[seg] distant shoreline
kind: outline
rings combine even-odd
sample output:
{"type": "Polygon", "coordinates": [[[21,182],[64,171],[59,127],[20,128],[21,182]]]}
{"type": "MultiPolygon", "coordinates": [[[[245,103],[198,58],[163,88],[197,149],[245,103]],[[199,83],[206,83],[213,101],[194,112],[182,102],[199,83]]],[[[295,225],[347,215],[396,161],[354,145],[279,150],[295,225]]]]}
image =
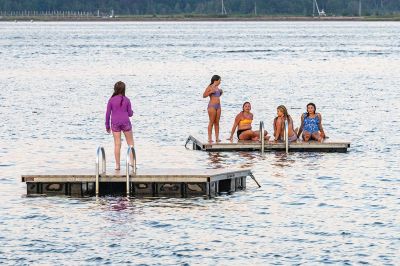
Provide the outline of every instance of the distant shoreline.
{"type": "Polygon", "coordinates": [[[367,16],[364,17],[340,16],[313,17],[309,16],[177,16],[163,16],[127,16],[105,17],[84,16],[76,17],[71,16],[67,17],[59,16],[6,16],[0,17],[0,22],[20,21],[57,22],[69,22],[67,21],[76,22],[126,22],[157,21],[185,22],[206,21],[284,21],[400,21],[400,16],[386,17],[388,16],[383,17],[367,16]]]}

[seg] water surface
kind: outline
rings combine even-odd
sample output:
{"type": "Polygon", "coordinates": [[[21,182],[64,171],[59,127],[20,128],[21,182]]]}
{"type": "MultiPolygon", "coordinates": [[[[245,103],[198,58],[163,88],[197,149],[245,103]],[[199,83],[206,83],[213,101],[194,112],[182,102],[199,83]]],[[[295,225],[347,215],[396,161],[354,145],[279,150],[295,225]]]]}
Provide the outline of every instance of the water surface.
{"type": "Polygon", "coordinates": [[[399,188],[400,106],[399,86],[400,82],[400,26],[394,22],[148,22],[110,23],[18,23],[0,23],[0,201],[0,263],[12,265],[39,264],[140,264],[185,265],[346,264],[396,265],[399,261],[400,237],[400,192],[399,188]],[[26,185],[20,182],[20,174],[75,168],[94,168],[96,146],[102,145],[106,148],[108,165],[113,166],[113,140],[104,130],[105,105],[112,92],[112,86],[119,79],[127,83],[127,94],[134,106],[133,124],[139,167],[184,168],[251,168],[262,186],[259,190],[252,180],[248,180],[246,191],[210,199],[134,199],[127,203],[123,198],[77,199],[61,197],[25,197],[26,185]],[[244,101],[251,101],[256,124],[263,119],[268,131],[272,132],[272,122],[278,105],[285,104],[298,125],[306,104],[312,100],[322,114],[324,127],[331,139],[352,141],[349,153],[291,153],[271,152],[262,156],[256,152],[213,153],[185,150],[183,145],[188,135],[192,134],[206,139],[208,118],[206,114],[207,100],[201,96],[213,73],[222,76],[222,105],[221,134],[224,139],[228,137],[235,115],[239,112],[244,101]]]}

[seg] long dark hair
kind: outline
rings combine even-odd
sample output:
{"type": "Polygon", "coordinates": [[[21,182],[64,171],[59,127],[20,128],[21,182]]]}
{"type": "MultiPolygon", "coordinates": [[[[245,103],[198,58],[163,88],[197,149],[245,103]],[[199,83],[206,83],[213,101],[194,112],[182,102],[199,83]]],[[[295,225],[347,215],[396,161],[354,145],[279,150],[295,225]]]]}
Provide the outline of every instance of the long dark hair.
{"type": "Polygon", "coordinates": [[[114,92],[111,97],[117,96],[118,95],[122,95],[120,105],[121,107],[122,105],[125,94],[125,89],[126,87],[124,82],[120,81],[119,81],[115,83],[114,88],[114,92]]]}
{"type": "Polygon", "coordinates": [[[211,85],[216,81],[220,80],[222,78],[218,75],[213,75],[211,79],[211,81],[210,85],[211,85]]]}
{"type": "MultiPolygon", "coordinates": [[[[316,105],[313,103],[308,103],[306,107],[308,107],[310,105],[314,107],[314,111],[316,115],[316,105]]],[[[307,118],[310,114],[308,113],[308,109],[307,112],[307,118]]]]}
{"type": "Polygon", "coordinates": [[[251,103],[246,101],[246,102],[243,103],[242,108],[242,113],[244,113],[244,107],[246,104],[250,104],[251,106],[251,103]]]}

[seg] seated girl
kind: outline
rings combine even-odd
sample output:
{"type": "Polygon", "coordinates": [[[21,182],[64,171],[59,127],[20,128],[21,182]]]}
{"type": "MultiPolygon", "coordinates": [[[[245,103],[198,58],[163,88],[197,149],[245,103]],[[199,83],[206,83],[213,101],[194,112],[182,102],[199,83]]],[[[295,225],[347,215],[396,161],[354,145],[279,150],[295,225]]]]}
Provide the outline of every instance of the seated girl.
{"type": "Polygon", "coordinates": [[[294,129],[293,123],[293,119],[291,117],[288,113],[286,107],[283,105],[281,105],[277,107],[277,116],[274,120],[274,140],[277,141],[283,141],[284,139],[284,134],[285,120],[288,121],[288,132],[289,138],[288,138],[290,142],[293,142],[297,140],[297,135],[294,129]]]}
{"type": "MultiPolygon", "coordinates": [[[[251,126],[253,119],[253,115],[250,111],[251,109],[251,105],[248,101],[243,104],[242,110],[236,117],[232,128],[230,138],[227,140],[233,140],[233,136],[236,129],[237,127],[237,136],[239,140],[252,140],[256,141],[259,140],[260,131],[253,131],[251,126]]],[[[267,141],[270,137],[271,136],[267,136],[267,131],[265,131],[264,133],[264,137],[267,141]]]]}
{"type": "Polygon", "coordinates": [[[300,137],[300,134],[303,132],[302,136],[304,141],[315,140],[321,142],[326,138],[322,125],[322,118],[320,113],[316,113],[316,107],[314,103],[311,103],[307,104],[307,112],[301,115],[301,125],[298,133],[297,136],[300,137]]]}

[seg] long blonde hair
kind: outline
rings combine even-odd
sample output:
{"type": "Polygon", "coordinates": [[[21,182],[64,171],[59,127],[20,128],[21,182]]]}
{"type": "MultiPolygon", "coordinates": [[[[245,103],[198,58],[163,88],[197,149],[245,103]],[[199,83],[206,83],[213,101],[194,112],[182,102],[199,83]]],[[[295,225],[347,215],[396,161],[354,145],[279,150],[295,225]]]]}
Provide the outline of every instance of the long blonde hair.
{"type": "Polygon", "coordinates": [[[281,105],[277,107],[277,110],[280,110],[284,115],[284,120],[285,118],[288,122],[289,123],[290,123],[292,119],[290,115],[288,113],[287,108],[283,105],[281,105]]]}

